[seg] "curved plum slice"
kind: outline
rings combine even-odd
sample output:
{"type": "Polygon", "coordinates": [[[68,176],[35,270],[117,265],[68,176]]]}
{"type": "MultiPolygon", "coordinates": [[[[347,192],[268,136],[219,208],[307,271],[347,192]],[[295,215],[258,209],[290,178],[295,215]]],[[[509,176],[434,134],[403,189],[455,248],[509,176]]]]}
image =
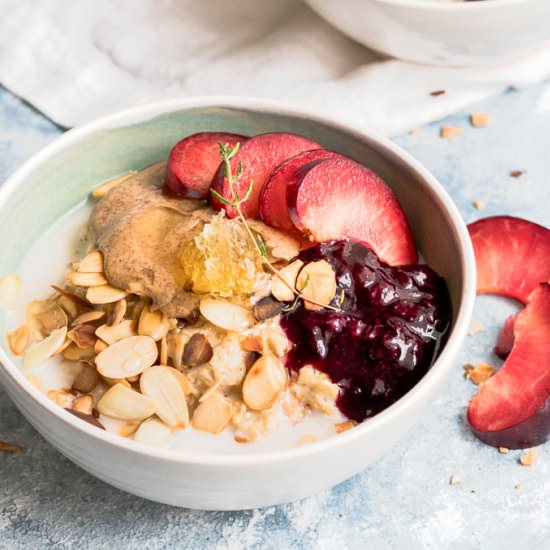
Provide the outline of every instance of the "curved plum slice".
{"type": "Polygon", "coordinates": [[[532,293],[525,308],[518,313],[514,325],[514,343],[511,353],[499,371],[480,387],[480,391],[473,397],[468,410],[468,420],[476,436],[487,444],[512,448],[524,448],[540,444],[550,439],[550,285],[542,282],[532,293]]]}
{"type": "Polygon", "coordinates": [[[502,359],[506,359],[513,347],[514,341],[514,327],[516,319],[516,314],[512,314],[506,319],[499,333],[497,343],[494,349],[495,354],[502,359]]]}
{"type": "Polygon", "coordinates": [[[523,219],[505,216],[484,218],[468,226],[476,257],[477,277],[477,294],[497,294],[514,298],[525,304],[530,293],[542,282],[550,282],[550,230],[523,219]]]}
{"type": "Polygon", "coordinates": [[[192,198],[208,198],[211,181],[221,162],[218,142],[224,143],[232,147],[239,143],[244,143],[249,137],[230,133],[204,132],[191,135],[177,143],[171,150],[168,160],[164,182],[165,188],[169,193],[192,198]]]}
{"type": "MultiPolygon", "coordinates": [[[[242,173],[236,186],[235,190],[241,198],[245,196],[249,186],[252,181],[252,189],[250,197],[241,206],[243,213],[246,217],[259,218],[259,204],[260,192],[273,169],[286,159],[303,151],[320,148],[319,144],[302,136],[286,133],[267,133],[254,136],[242,145],[237,153],[230,161],[232,172],[235,173],[240,162],[242,166],[242,173]]],[[[220,195],[229,200],[231,199],[231,193],[227,180],[224,175],[224,167],[220,166],[212,181],[212,186],[220,195]]],[[[222,204],[213,197],[211,197],[212,204],[219,208],[224,208],[229,218],[236,217],[237,213],[235,209],[229,205],[222,204]]]]}
{"type": "Polygon", "coordinates": [[[306,164],[313,161],[335,158],[349,158],[344,155],[339,153],[323,149],[313,149],[298,154],[286,160],[274,169],[265,184],[261,192],[260,199],[260,211],[261,219],[268,225],[289,231],[296,230],[292,222],[288,213],[287,196],[287,188],[293,180],[293,176],[297,169],[306,164]]]}
{"type": "Polygon", "coordinates": [[[382,179],[369,169],[350,159],[332,159],[321,161],[316,161],[303,166],[294,172],[293,181],[287,189],[287,199],[290,217],[295,227],[307,235],[311,240],[320,242],[345,238],[363,243],[370,247],[382,261],[393,266],[413,264],[417,259],[415,244],[405,215],[395,195],[382,179]]]}

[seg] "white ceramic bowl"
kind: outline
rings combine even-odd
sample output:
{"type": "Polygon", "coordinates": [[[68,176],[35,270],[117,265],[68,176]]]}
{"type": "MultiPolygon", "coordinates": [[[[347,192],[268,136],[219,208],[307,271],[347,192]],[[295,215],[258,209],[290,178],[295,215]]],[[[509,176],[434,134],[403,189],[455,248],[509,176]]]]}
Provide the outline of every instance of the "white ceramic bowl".
{"type": "Polygon", "coordinates": [[[454,66],[494,65],[512,60],[541,46],[550,41],[550,0],[490,0],[467,2],[452,0],[305,0],[314,10],[330,23],[349,36],[368,47],[388,55],[410,61],[428,64],[454,66]]]}
{"type": "Polygon", "coordinates": [[[252,134],[268,131],[294,131],[314,139],[328,147],[345,153],[368,165],[386,179],[395,191],[409,218],[416,241],[428,263],[446,278],[453,303],[453,325],[447,342],[432,368],[412,390],[388,409],[354,429],[314,444],[276,452],[238,455],[184,453],[168,449],[154,449],[97,429],[61,409],[33,386],[6,353],[4,314],[0,318],[1,348],[0,353],[0,380],[20,411],[45,438],[71,460],[102,480],[136,495],[174,505],[205,509],[240,509],[266,506],[304,497],[342,481],[361,470],[392,446],[427,410],[452,367],[469,325],[475,295],[475,266],[472,248],[464,223],[452,201],[434,177],[414,159],[388,140],[270,102],[247,99],[210,98],[205,100],[177,100],[135,108],[68,132],[22,166],[0,189],[0,237],[3,243],[3,254],[0,259],[0,273],[15,271],[33,241],[65,212],[83,200],[93,184],[128,169],[136,169],[166,157],[171,146],[185,135],[201,130],[221,130],[252,134]]]}

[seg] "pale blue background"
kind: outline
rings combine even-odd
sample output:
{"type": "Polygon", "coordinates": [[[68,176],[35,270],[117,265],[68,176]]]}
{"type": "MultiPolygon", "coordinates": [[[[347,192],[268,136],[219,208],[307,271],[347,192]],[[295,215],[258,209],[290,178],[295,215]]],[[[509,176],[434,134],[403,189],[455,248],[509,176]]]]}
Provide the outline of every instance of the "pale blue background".
{"type": "MultiPolygon", "coordinates": [[[[25,455],[0,455],[0,550],[51,548],[92,549],[130,548],[305,549],[457,550],[550,549],[550,448],[542,447],[539,462],[529,469],[518,464],[519,451],[503,455],[475,440],[464,423],[465,407],[475,387],[464,379],[462,364],[482,360],[498,364],[491,352],[499,324],[514,306],[496,298],[478,299],[475,317],[483,321],[487,330],[468,339],[446,388],[423,423],[390,452],[367,470],[332,490],[303,501],[258,511],[215,513],[182,510],[142,500],[105,485],[73,465],[50,446],[25,421],[0,387],[0,437],[26,446],[25,455]],[[451,487],[449,479],[455,473],[463,482],[451,487]]],[[[455,115],[443,123],[464,127],[465,134],[451,142],[439,138],[440,121],[413,134],[399,137],[395,140],[423,162],[449,190],[467,221],[491,214],[516,214],[550,226],[550,84],[520,92],[513,92],[475,106],[470,111],[490,111],[495,118],[488,128],[470,128],[467,112],[455,115]],[[518,179],[510,178],[509,171],[525,168],[529,173],[518,179]],[[477,199],[487,204],[485,210],[477,211],[471,203],[477,199]]],[[[61,133],[60,129],[0,87],[0,181],[4,180],[28,157],[61,133]]]]}

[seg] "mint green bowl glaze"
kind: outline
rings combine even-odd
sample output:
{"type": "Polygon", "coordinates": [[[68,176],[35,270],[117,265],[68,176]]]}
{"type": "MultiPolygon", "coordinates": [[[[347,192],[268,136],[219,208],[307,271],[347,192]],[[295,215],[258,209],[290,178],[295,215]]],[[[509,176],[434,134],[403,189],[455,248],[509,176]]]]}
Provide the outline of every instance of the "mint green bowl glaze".
{"type": "Polygon", "coordinates": [[[441,354],[428,374],[403,398],[383,412],[352,430],[312,445],[274,452],[241,455],[196,453],[150,448],[91,427],[55,405],[25,379],[25,374],[7,357],[4,314],[0,315],[1,344],[0,355],[0,380],[19,409],[44,437],[70,459],[101,479],[134,494],[175,505],[206,509],[239,509],[270,505],[303,497],[335,484],[360,471],[398,440],[427,409],[443,383],[464,338],[470,321],[475,293],[475,264],[472,249],[465,226],[454,204],[438,182],[415,160],[388,140],[272,102],[241,98],[209,98],[194,100],[174,100],[140,107],[108,117],[65,134],[21,167],[0,189],[0,234],[3,249],[0,258],[0,274],[15,272],[32,243],[63,214],[86,199],[92,187],[102,181],[128,170],[138,169],[166,158],[172,146],[186,135],[201,131],[227,131],[251,135],[272,131],[286,131],[304,135],[331,149],[347,154],[379,173],[395,191],[408,217],[417,243],[426,261],[446,278],[453,304],[453,328],[441,354]]]}

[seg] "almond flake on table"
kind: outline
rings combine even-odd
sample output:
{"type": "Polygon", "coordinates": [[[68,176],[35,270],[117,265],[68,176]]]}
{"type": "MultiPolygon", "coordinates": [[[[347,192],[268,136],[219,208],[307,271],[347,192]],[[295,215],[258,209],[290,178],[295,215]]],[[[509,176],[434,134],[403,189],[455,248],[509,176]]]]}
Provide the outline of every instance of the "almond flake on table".
{"type": "Polygon", "coordinates": [[[492,117],[489,113],[483,112],[478,113],[473,113],[470,117],[471,123],[473,127],[485,127],[492,121],[492,117]]]}
{"type": "Polygon", "coordinates": [[[539,453],[538,449],[531,449],[519,457],[519,461],[521,465],[526,466],[530,466],[534,465],[537,461],[538,459],[539,453]]]}
{"type": "Polygon", "coordinates": [[[509,449],[506,447],[502,447],[502,446],[498,448],[498,449],[501,454],[507,454],[509,453],[509,449]]]}
{"type": "Polygon", "coordinates": [[[466,364],[464,368],[466,372],[466,378],[470,379],[474,384],[478,385],[486,381],[495,374],[495,369],[488,364],[483,362],[479,362],[475,367],[470,364],[466,364]]]}
{"type": "Polygon", "coordinates": [[[476,208],[477,210],[481,210],[485,208],[485,203],[479,200],[474,200],[472,203],[475,209],[476,208]]]}
{"type": "Polygon", "coordinates": [[[453,139],[463,134],[464,132],[464,128],[448,126],[443,126],[441,129],[440,133],[440,137],[442,138],[449,139],[453,139]]]}
{"type": "Polygon", "coordinates": [[[454,474],[453,474],[450,479],[450,485],[457,485],[461,483],[460,477],[458,475],[454,474]]]}
{"type": "Polygon", "coordinates": [[[468,336],[472,336],[479,332],[482,332],[484,329],[484,325],[478,320],[473,320],[471,324],[470,325],[468,332],[468,336]]]}

